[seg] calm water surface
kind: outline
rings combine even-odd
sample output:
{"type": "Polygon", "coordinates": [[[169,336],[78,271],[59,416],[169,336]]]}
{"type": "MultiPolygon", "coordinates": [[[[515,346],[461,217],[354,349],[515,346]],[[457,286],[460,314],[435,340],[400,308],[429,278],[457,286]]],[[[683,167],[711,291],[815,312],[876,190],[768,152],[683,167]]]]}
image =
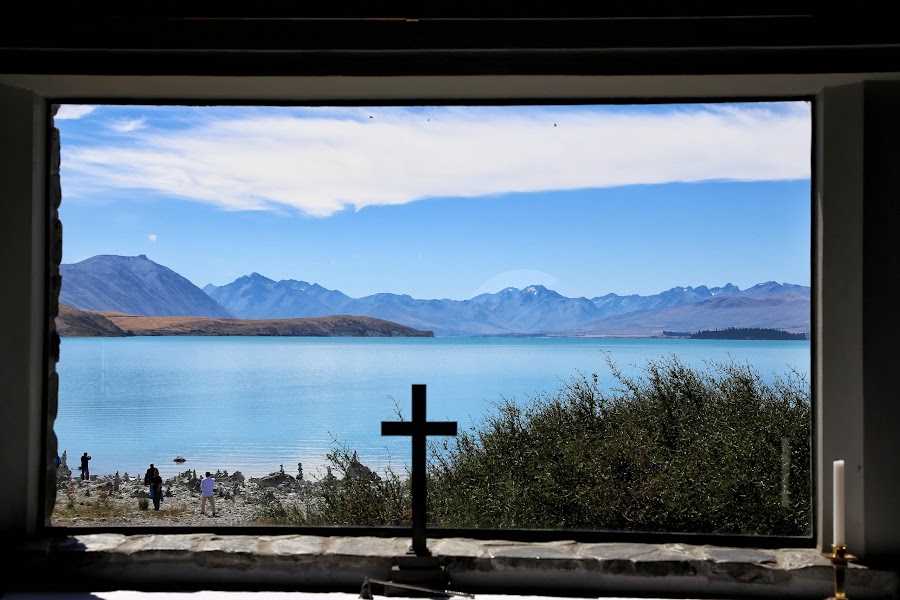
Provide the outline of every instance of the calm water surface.
{"type": "Polygon", "coordinates": [[[501,397],[522,401],[544,392],[553,392],[572,375],[598,373],[601,385],[613,384],[605,360],[607,354],[625,373],[638,374],[647,360],[675,355],[686,364],[704,368],[704,360],[749,362],[768,380],[793,368],[809,377],[810,347],[809,341],[751,341],[567,338],[434,338],[138,337],[130,338],[63,338],[59,365],[60,387],[56,434],[73,470],[85,450],[92,456],[91,474],[141,474],[152,461],[166,478],[184,469],[241,471],[245,476],[260,476],[280,469],[295,475],[300,461],[307,479],[324,475],[326,452],[340,444],[357,451],[363,462],[378,472],[389,466],[402,471],[409,462],[410,439],[380,436],[380,421],[411,417],[411,384],[426,384],[429,420],[457,420],[461,429],[475,426],[501,397]],[[188,458],[184,466],[172,462],[177,454],[188,458]]]}

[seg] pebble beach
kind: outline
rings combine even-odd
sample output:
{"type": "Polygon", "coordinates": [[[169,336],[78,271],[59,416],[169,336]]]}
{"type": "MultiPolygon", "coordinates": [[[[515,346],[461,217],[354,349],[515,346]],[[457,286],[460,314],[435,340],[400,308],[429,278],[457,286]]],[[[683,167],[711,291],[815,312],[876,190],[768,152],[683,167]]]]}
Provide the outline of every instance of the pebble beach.
{"type": "Polygon", "coordinates": [[[224,470],[213,474],[216,480],[215,497],[217,516],[213,517],[208,506],[205,514],[200,514],[200,499],[199,482],[203,475],[188,470],[164,481],[165,498],[161,501],[159,510],[155,510],[149,495],[149,486],[143,484],[143,475],[91,476],[89,480],[81,480],[77,470],[73,476],[61,475],[57,481],[55,506],[49,524],[56,527],[107,527],[190,526],[195,527],[246,526],[263,525],[257,518],[259,507],[266,497],[274,497],[286,504],[299,503],[304,490],[314,484],[281,472],[275,472],[260,478],[245,478],[238,472],[231,474],[224,470]]]}

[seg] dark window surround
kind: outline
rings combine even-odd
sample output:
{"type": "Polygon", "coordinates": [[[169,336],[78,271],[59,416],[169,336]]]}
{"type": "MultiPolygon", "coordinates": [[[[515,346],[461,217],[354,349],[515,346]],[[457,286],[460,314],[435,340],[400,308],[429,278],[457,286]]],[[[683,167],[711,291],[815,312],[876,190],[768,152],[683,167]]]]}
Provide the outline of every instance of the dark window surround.
{"type": "MultiPolygon", "coordinates": [[[[755,23],[746,45],[709,41],[714,34],[710,15],[683,13],[661,15],[667,24],[679,19],[692,22],[691,35],[657,45],[673,28],[652,26],[648,13],[613,11],[603,14],[518,14],[536,26],[555,30],[546,48],[504,48],[501,22],[473,15],[463,17],[497,24],[479,46],[466,48],[459,37],[453,38],[453,20],[423,14],[455,42],[439,53],[421,38],[404,51],[380,51],[376,34],[367,50],[348,50],[339,22],[330,22],[331,34],[316,47],[300,49],[284,45],[267,51],[248,46],[221,48],[214,28],[203,39],[207,47],[190,51],[174,37],[160,46],[159,17],[104,17],[108,26],[144,22],[143,35],[121,35],[122,27],[99,27],[97,18],[60,14],[6,21],[0,25],[3,40],[0,82],[29,91],[40,101],[61,98],[170,102],[178,97],[195,102],[200,97],[244,103],[255,96],[276,100],[312,97],[301,77],[334,75],[365,78],[387,77],[407,98],[412,87],[426,92],[478,98],[510,96],[547,99],[574,85],[565,75],[589,76],[612,99],[674,97],[679,101],[723,95],[734,101],[761,92],[778,96],[825,94],[843,109],[848,98],[837,87],[851,83],[853,94],[874,82],[899,79],[900,32],[876,13],[802,9],[793,16],[775,11],[754,15],[734,11],[722,17],[755,23]],[[653,32],[655,36],[605,46],[602,39],[580,48],[565,36],[565,19],[642,20],[637,32],[653,32]],[[769,25],[786,16],[795,21],[786,31],[792,39],[773,40],[769,25]],[[94,31],[96,35],[78,37],[91,45],[57,39],[56,32],[66,28],[70,31],[94,31]],[[418,75],[446,77],[445,88],[417,80],[418,75]],[[543,81],[545,87],[538,92],[518,76],[543,81]],[[190,84],[176,82],[171,75],[197,76],[190,84]],[[64,19],[64,28],[53,26],[53,19],[64,19]],[[701,38],[707,41],[699,47],[690,45],[701,38]],[[93,80],[92,75],[110,76],[104,80],[93,80]],[[483,81],[469,77],[487,75],[483,81]]],[[[823,290],[814,290],[814,329],[829,331],[829,339],[861,344],[861,327],[841,322],[852,311],[870,310],[870,303],[859,298],[835,299],[841,285],[855,285],[860,278],[846,269],[862,267],[862,254],[851,244],[862,237],[851,230],[850,243],[825,244],[828,268],[822,271],[822,239],[815,239],[816,227],[832,233],[843,226],[834,221],[814,223],[814,276],[826,278],[823,290]],[[830,316],[826,325],[817,321],[821,304],[830,316]],[[834,251],[849,254],[846,264],[835,261],[834,251]]],[[[844,360],[814,342],[813,382],[823,379],[851,396],[861,392],[862,370],[859,353],[844,360]],[[817,371],[818,364],[848,369],[848,380],[835,386],[835,369],[817,371]]],[[[836,419],[860,417],[865,407],[841,408],[831,393],[826,407],[816,406],[816,432],[825,431],[815,446],[815,473],[826,476],[825,460],[835,456],[836,419]]],[[[820,548],[828,545],[830,499],[818,485],[814,506],[820,548]]],[[[381,98],[385,89],[368,82],[360,95],[368,104],[381,98]]],[[[891,485],[866,483],[863,490],[878,502],[891,485]]],[[[816,131],[835,128],[835,118],[816,117],[816,131]]],[[[836,214],[858,225],[853,207],[839,206],[836,214]]],[[[49,415],[57,407],[48,405],[45,389],[45,436],[51,435],[49,415]]],[[[21,503],[16,500],[16,523],[31,531],[32,518],[19,519],[21,503]]],[[[858,455],[860,440],[850,436],[847,450],[858,455]]],[[[48,240],[59,234],[59,222],[49,223],[48,240]]],[[[45,497],[47,478],[41,478],[37,498],[45,497]]],[[[875,512],[875,523],[893,522],[890,517],[875,512]]],[[[831,150],[823,159],[846,161],[831,150]]],[[[872,533],[867,526],[860,535],[864,542],[872,533]]],[[[48,330],[46,342],[49,354],[53,341],[48,330]]],[[[55,390],[55,375],[50,376],[48,388],[55,390]]],[[[25,385],[17,379],[15,388],[19,394],[25,385]]],[[[814,391],[814,402],[823,391],[814,391]]]]}

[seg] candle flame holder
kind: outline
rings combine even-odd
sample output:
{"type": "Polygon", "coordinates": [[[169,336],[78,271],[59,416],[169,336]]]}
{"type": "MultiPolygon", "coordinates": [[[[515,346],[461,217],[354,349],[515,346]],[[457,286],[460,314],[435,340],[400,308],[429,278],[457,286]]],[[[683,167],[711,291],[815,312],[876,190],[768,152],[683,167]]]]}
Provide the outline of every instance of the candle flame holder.
{"type": "Polygon", "coordinates": [[[856,557],[847,553],[847,545],[841,545],[833,544],[831,553],[824,554],[832,561],[834,576],[834,594],[825,600],[847,600],[846,589],[846,570],[849,562],[854,561],[856,557]]]}

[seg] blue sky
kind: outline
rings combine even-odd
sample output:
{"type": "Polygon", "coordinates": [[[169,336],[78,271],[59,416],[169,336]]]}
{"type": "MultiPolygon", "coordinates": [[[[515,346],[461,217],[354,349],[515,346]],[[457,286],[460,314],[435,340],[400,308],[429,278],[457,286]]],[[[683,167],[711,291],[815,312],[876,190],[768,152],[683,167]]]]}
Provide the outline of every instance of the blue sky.
{"type": "Polygon", "coordinates": [[[766,281],[810,285],[810,188],[811,106],[805,102],[674,105],[554,106],[285,107],[61,106],[54,120],[60,131],[64,263],[74,263],[98,254],[145,255],[196,283],[222,285],[255,271],[272,279],[300,279],[358,297],[380,292],[404,293],[417,298],[466,299],[483,292],[541,284],[569,297],[593,297],[609,293],[650,295],[678,286],[749,286],[766,281]]]}

